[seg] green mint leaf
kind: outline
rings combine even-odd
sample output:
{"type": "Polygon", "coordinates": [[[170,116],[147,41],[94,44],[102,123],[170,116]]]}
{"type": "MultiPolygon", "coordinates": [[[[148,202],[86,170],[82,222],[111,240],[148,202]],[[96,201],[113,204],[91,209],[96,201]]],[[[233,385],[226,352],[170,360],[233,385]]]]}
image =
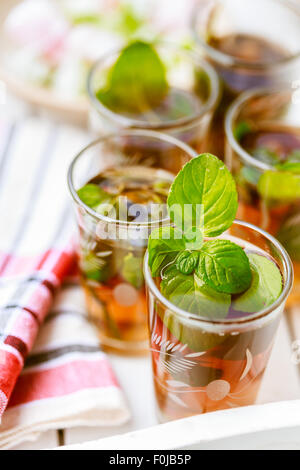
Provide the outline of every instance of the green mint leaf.
{"type": "Polygon", "coordinates": [[[110,197],[110,195],[97,185],[95,184],[87,184],[77,191],[77,193],[82,202],[88,206],[92,208],[96,207],[104,201],[107,201],[110,197]]]}
{"type": "Polygon", "coordinates": [[[144,281],[143,272],[143,257],[134,256],[132,253],[128,253],[125,257],[123,261],[123,265],[122,267],[121,274],[125,281],[126,281],[135,287],[135,288],[140,289],[143,285],[144,281]]]}
{"type": "Polygon", "coordinates": [[[219,239],[207,242],[203,246],[200,253],[199,262],[196,273],[201,280],[207,285],[219,292],[230,294],[237,294],[243,292],[248,289],[251,283],[252,276],[248,257],[242,248],[228,240],[219,239]]]}
{"type": "Polygon", "coordinates": [[[110,257],[106,257],[104,258],[91,251],[85,252],[83,251],[80,257],[79,264],[80,268],[84,275],[87,279],[99,282],[106,282],[112,276],[112,272],[110,264],[110,257]]]}
{"type": "Polygon", "coordinates": [[[281,170],[286,171],[297,174],[300,174],[300,162],[296,162],[289,160],[277,166],[278,169],[281,170]]]}
{"type": "Polygon", "coordinates": [[[267,148],[263,147],[256,149],[253,153],[254,158],[255,158],[263,163],[264,163],[271,166],[275,166],[276,164],[280,163],[280,158],[277,153],[267,148]]]}
{"type": "Polygon", "coordinates": [[[185,247],[186,249],[191,251],[198,250],[202,247],[204,240],[203,232],[202,230],[195,227],[193,227],[185,231],[184,235],[185,247]]]}
{"type": "MultiPolygon", "coordinates": [[[[279,164],[280,160],[278,155],[274,152],[268,149],[262,147],[255,150],[253,153],[254,158],[266,164],[271,166],[275,166],[279,164]]],[[[249,183],[257,186],[261,175],[262,171],[255,168],[251,167],[244,166],[241,170],[241,177],[249,183]]]]}
{"type": "Polygon", "coordinates": [[[193,273],[198,263],[199,257],[199,252],[196,251],[192,252],[186,250],[182,252],[181,252],[176,259],[176,267],[180,272],[180,273],[188,275],[193,273]]]}
{"type": "Polygon", "coordinates": [[[171,220],[178,226],[178,220],[184,227],[177,227],[185,230],[195,226],[203,225],[205,236],[210,237],[218,236],[231,226],[235,218],[238,206],[238,200],[236,186],[233,177],[225,165],[216,157],[210,154],[203,154],[189,161],[176,177],[171,187],[167,203],[171,220]],[[187,212],[185,208],[189,203],[191,210],[187,212]]]}
{"type": "Polygon", "coordinates": [[[300,174],[293,173],[289,171],[277,171],[269,170],[264,173],[261,176],[258,183],[258,191],[261,196],[266,199],[272,200],[287,201],[293,201],[300,198],[300,174]]]}
{"type": "Polygon", "coordinates": [[[191,313],[198,314],[199,316],[217,319],[222,319],[226,317],[231,303],[231,296],[217,292],[209,287],[204,285],[197,277],[196,275],[190,275],[182,274],[177,268],[175,264],[173,264],[166,269],[161,284],[161,292],[171,303],[184,310],[191,313]]]}
{"type": "Polygon", "coordinates": [[[234,131],[234,135],[235,139],[239,142],[241,141],[243,137],[252,131],[252,128],[250,124],[246,121],[241,121],[236,127],[234,131]]]}
{"type": "Polygon", "coordinates": [[[299,163],[300,161],[300,149],[295,149],[288,155],[287,160],[289,162],[299,163]]]}
{"type": "Polygon", "coordinates": [[[251,167],[245,166],[241,169],[241,171],[239,177],[239,179],[242,183],[244,179],[246,182],[251,184],[255,186],[258,184],[259,179],[261,175],[261,171],[251,167]]]}
{"type": "Polygon", "coordinates": [[[120,111],[138,113],[145,111],[159,105],[162,100],[168,92],[168,86],[165,67],[153,46],[147,43],[140,41],[135,41],[123,49],[118,59],[111,69],[108,76],[108,82],[105,89],[97,91],[97,97],[102,103],[108,107],[120,111]]]}
{"type": "Polygon", "coordinates": [[[185,244],[182,232],[172,227],[168,226],[153,230],[149,238],[148,244],[149,260],[149,265],[152,275],[152,276],[156,277],[160,275],[163,268],[167,265],[174,260],[178,253],[179,252],[185,250],[185,244]]]}
{"type": "Polygon", "coordinates": [[[237,311],[251,313],[255,313],[266,308],[274,303],[279,297],[282,291],[282,277],[279,269],[273,261],[261,255],[255,254],[249,254],[248,257],[250,262],[252,273],[252,281],[249,289],[235,300],[233,303],[233,308],[237,311]]]}
{"type": "Polygon", "coordinates": [[[159,114],[161,120],[168,121],[175,121],[182,118],[187,117],[193,116],[197,113],[198,107],[197,103],[195,103],[194,96],[181,90],[173,89],[169,93],[167,98],[163,101],[162,107],[157,109],[157,113],[159,114]]]}

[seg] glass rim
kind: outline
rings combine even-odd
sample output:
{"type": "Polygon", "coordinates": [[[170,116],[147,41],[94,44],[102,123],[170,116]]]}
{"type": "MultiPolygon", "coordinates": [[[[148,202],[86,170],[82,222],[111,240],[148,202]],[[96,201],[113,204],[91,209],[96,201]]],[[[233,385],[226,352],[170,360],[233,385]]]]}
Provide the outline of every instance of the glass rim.
{"type": "Polygon", "coordinates": [[[216,326],[220,326],[224,328],[228,327],[232,328],[258,321],[272,315],[286,300],[291,290],[293,283],[293,266],[290,258],[287,252],[280,242],[268,233],[252,224],[239,220],[235,220],[232,224],[248,228],[255,231],[267,238],[280,253],[283,259],[284,276],[287,278],[281,294],[277,300],[270,306],[260,311],[245,317],[231,319],[213,320],[185,311],[173,304],[163,296],[155,284],[149,268],[148,261],[149,254],[147,249],[144,260],[144,268],[145,284],[156,298],[169,310],[173,312],[183,319],[197,322],[197,325],[202,325],[206,329],[207,325],[216,326]]]}
{"type": "Polygon", "coordinates": [[[284,85],[279,86],[274,86],[270,88],[262,87],[252,89],[242,93],[241,95],[237,97],[229,107],[226,114],[225,119],[225,132],[228,143],[227,141],[226,145],[229,144],[232,149],[237,153],[239,157],[246,165],[251,166],[259,170],[265,171],[270,170],[276,170],[273,166],[266,163],[260,161],[254,157],[248,152],[244,149],[236,139],[234,135],[233,126],[233,122],[241,108],[246,102],[252,98],[261,96],[262,95],[269,95],[286,91],[292,91],[284,85]]]}
{"type": "Polygon", "coordinates": [[[155,227],[162,223],[170,222],[170,218],[161,219],[157,221],[149,222],[138,222],[123,221],[105,216],[98,213],[88,206],[80,199],[74,186],[73,177],[73,173],[77,162],[87,151],[101,143],[120,137],[133,136],[151,138],[168,143],[180,149],[188,155],[191,159],[196,157],[198,154],[192,147],[170,135],[155,131],[138,129],[124,129],[117,132],[104,135],[91,142],[78,153],[76,154],[69,167],[67,175],[68,188],[75,203],[84,208],[88,214],[99,221],[115,224],[115,225],[125,227],[139,228],[148,227],[155,227]]]}
{"type": "Polygon", "coordinates": [[[214,110],[220,97],[220,85],[218,76],[215,70],[210,64],[200,57],[194,52],[186,50],[169,42],[159,41],[155,41],[153,44],[164,47],[173,49],[190,58],[204,69],[207,73],[210,79],[211,84],[210,91],[210,95],[207,101],[202,107],[200,112],[196,113],[191,116],[161,123],[153,123],[131,118],[113,111],[101,103],[96,97],[92,85],[95,74],[100,66],[110,57],[114,54],[118,54],[122,51],[123,47],[112,50],[108,53],[105,54],[96,61],[90,70],[87,80],[87,90],[89,98],[92,104],[99,113],[105,117],[109,118],[111,121],[116,122],[123,127],[130,128],[164,131],[164,130],[180,128],[195,122],[202,118],[207,113],[214,110]]]}
{"type": "MultiPolygon", "coordinates": [[[[193,9],[190,22],[193,35],[196,41],[201,47],[207,51],[208,55],[221,64],[225,66],[231,66],[244,68],[252,70],[271,70],[290,63],[300,58],[300,48],[298,52],[292,54],[287,57],[279,59],[270,63],[253,62],[251,63],[220,51],[208,44],[206,40],[202,38],[197,32],[197,28],[199,12],[199,8],[196,5],[193,9]]],[[[277,3],[290,10],[299,17],[299,26],[300,24],[300,8],[287,0],[268,0],[268,1],[277,3]]]]}

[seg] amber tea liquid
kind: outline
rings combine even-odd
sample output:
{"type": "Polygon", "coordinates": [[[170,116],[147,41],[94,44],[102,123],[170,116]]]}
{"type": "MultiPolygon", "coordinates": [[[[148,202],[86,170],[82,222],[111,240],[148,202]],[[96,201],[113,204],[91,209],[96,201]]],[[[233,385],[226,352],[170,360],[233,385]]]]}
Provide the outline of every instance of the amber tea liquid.
{"type": "MultiPolygon", "coordinates": [[[[276,200],[268,198],[268,194],[260,194],[258,188],[260,175],[259,171],[246,166],[242,164],[236,176],[240,201],[238,217],[262,228],[276,237],[282,243],[289,253],[293,262],[295,275],[294,288],[286,304],[292,305],[300,301],[300,200],[298,196],[290,200],[280,200],[280,184],[276,200]]],[[[240,144],[249,154],[271,166],[275,167],[279,163],[284,163],[290,158],[294,161],[300,163],[300,129],[274,124],[256,125],[241,139],[240,144]]],[[[299,179],[300,188],[300,174],[294,176],[299,179]]]]}
{"type": "MultiPolygon", "coordinates": [[[[169,189],[173,179],[173,175],[165,170],[150,168],[145,166],[132,166],[109,169],[90,180],[88,184],[96,185],[108,195],[103,208],[99,207],[95,211],[108,210],[110,206],[106,207],[106,202],[110,203],[114,211],[114,217],[118,221],[99,224],[91,230],[80,228],[80,238],[79,261],[83,286],[90,317],[98,328],[100,338],[104,346],[126,352],[144,352],[148,344],[147,312],[142,264],[148,241],[149,229],[147,225],[150,215],[152,204],[160,206],[166,202],[169,189]],[[146,228],[139,230],[138,226],[130,228],[126,223],[122,225],[122,214],[126,216],[128,222],[135,224],[146,223],[146,228]]],[[[156,217],[164,219],[168,216],[164,208],[156,217]]],[[[113,213],[103,214],[111,218],[113,213]]]]}
{"type": "Polygon", "coordinates": [[[270,86],[274,83],[274,77],[265,71],[268,66],[290,56],[289,52],[281,48],[280,44],[275,44],[262,38],[256,36],[241,34],[232,34],[221,37],[211,37],[208,42],[210,46],[236,60],[242,61],[245,65],[228,66],[224,66],[211,59],[212,64],[216,69],[222,82],[223,88],[223,92],[222,99],[212,125],[212,134],[211,139],[212,145],[209,150],[221,158],[224,154],[224,116],[228,107],[235,98],[242,92],[249,89],[257,87],[270,86]],[[253,67],[254,63],[263,66],[261,70],[253,67]]]}
{"type": "MultiPolygon", "coordinates": [[[[150,292],[149,297],[149,305],[151,340],[152,362],[155,392],[157,401],[159,418],[162,422],[218,410],[254,404],[271,351],[280,316],[278,311],[258,326],[240,324],[228,329],[221,324],[212,326],[204,323],[197,325],[197,320],[182,317],[166,307],[150,292]]],[[[249,314],[236,311],[231,307],[226,319],[234,322],[235,317],[246,321],[249,314]]],[[[156,285],[159,289],[161,279],[157,278],[156,285]]]]}

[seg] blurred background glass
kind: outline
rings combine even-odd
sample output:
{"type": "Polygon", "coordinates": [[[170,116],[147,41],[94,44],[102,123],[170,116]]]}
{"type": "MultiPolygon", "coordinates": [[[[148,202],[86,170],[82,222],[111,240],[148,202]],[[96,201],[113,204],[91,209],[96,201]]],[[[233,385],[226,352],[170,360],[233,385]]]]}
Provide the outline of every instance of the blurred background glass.
{"type": "Polygon", "coordinates": [[[224,115],[228,106],[238,94],[248,89],[260,86],[266,87],[285,82],[291,86],[293,80],[299,79],[300,73],[300,10],[288,1],[276,0],[202,0],[195,9],[195,14],[192,19],[194,34],[200,49],[208,60],[214,65],[220,77],[223,92],[222,99],[214,121],[210,149],[220,157],[224,156],[224,135],[223,126],[224,115]]]}
{"type": "Polygon", "coordinates": [[[288,88],[280,88],[271,89],[257,89],[241,95],[232,105],[226,117],[226,163],[236,179],[239,195],[239,206],[238,217],[259,226],[279,239],[288,251],[294,264],[295,277],[294,288],[288,301],[288,305],[296,305],[300,300],[300,101],[297,97],[297,93],[288,88]]]}
{"type": "MultiPolygon", "coordinates": [[[[120,51],[108,54],[99,60],[93,68],[89,77],[88,84],[89,97],[91,105],[90,120],[91,129],[96,133],[101,135],[106,132],[115,131],[126,127],[151,129],[165,132],[187,143],[199,153],[205,151],[208,144],[207,135],[211,120],[219,99],[219,83],[218,78],[213,68],[195,54],[167,43],[155,43],[153,49],[157,54],[165,70],[168,89],[167,93],[157,105],[144,108],[141,102],[141,112],[122,112],[117,109],[112,109],[102,103],[98,95],[99,89],[104,86],[105,79],[120,56],[120,51]]],[[[131,85],[134,88],[138,87],[138,78],[135,83],[133,78],[131,85]]]]}
{"type": "Polygon", "coordinates": [[[169,225],[169,219],[166,211],[155,220],[150,219],[151,204],[165,205],[169,189],[174,177],[187,162],[196,155],[194,151],[183,143],[163,134],[145,130],[125,130],[99,139],[91,144],[76,157],[69,170],[69,187],[75,202],[79,233],[78,255],[82,284],[85,294],[87,309],[91,319],[97,327],[102,344],[106,347],[125,353],[146,352],[148,343],[147,313],[143,272],[143,259],[148,243],[148,237],[154,228],[164,223],[169,225]],[[87,183],[100,191],[99,186],[108,198],[103,206],[98,203],[96,207],[87,206],[78,190],[84,189],[87,183]],[[109,203],[119,207],[119,212],[113,217],[104,213],[109,203]],[[126,220],[118,217],[123,204],[125,210],[126,220]],[[147,212],[147,217],[141,221],[141,215],[147,212]]]}

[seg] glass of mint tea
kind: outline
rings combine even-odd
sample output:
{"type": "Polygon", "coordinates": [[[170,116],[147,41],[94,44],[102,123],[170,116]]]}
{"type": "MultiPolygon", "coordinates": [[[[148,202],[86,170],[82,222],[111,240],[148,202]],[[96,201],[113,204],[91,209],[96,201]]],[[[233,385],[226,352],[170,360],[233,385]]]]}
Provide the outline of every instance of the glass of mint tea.
{"type": "Polygon", "coordinates": [[[300,63],[300,9],[288,2],[277,0],[203,0],[197,6],[192,17],[194,34],[200,49],[204,52],[204,56],[215,68],[221,80],[222,97],[212,124],[212,133],[208,150],[213,151],[220,157],[224,156],[224,115],[229,104],[242,92],[257,87],[265,87],[275,85],[280,82],[289,83],[299,79],[300,63]]]}
{"type": "Polygon", "coordinates": [[[288,302],[290,306],[297,305],[300,300],[300,105],[297,99],[297,93],[283,87],[271,89],[258,89],[245,93],[233,103],[226,117],[226,163],[231,170],[237,183],[240,202],[238,216],[242,219],[255,224],[272,234],[282,243],[288,252],[294,264],[295,277],[294,288],[288,302]]]}
{"type": "Polygon", "coordinates": [[[134,41],[126,46],[121,50],[115,51],[101,58],[92,69],[88,81],[88,92],[90,100],[90,121],[91,129],[96,133],[101,135],[106,132],[114,132],[124,128],[130,128],[154,130],[166,133],[185,142],[198,152],[204,151],[207,144],[206,140],[212,116],[217,104],[219,96],[219,82],[217,74],[210,65],[189,51],[181,49],[171,44],[156,43],[152,44],[139,41],[134,41]]]}
{"type": "Polygon", "coordinates": [[[147,246],[149,233],[155,227],[170,223],[165,205],[169,189],[174,177],[186,162],[196,155],[193,150],[183,143],[169,136],[146,130],[124,130],[114,134],[105,136],[90,144],[77,155],[70,167],[68,177],[69,188],[75,202],[79,232],[78,255],[81,281],[85,294],[87,308],[90,318],[98,328],[101,341],[104,347],[127,353],[137,353],[145,351],[148,336],[147,323],[147,313],[143,271],[143,258],[147,246]]]}
{"type": "Polygon", "coordinates": [[[211,154],[203,154],[187,163],[170,188],[167,204],[168,212],[173,225],[153,230],[150,237],[144,267],[147,292],[154,387],[159,418],[161,422],[187,417],[196,414],[254,404],[263,375],[269,359],[276,332],[293,280],[293,268],[288,254],[276,239],[261,229],[247,223],[234,220],[237,210],[237,191],[232,176],[223,163],[211,154]]]}

